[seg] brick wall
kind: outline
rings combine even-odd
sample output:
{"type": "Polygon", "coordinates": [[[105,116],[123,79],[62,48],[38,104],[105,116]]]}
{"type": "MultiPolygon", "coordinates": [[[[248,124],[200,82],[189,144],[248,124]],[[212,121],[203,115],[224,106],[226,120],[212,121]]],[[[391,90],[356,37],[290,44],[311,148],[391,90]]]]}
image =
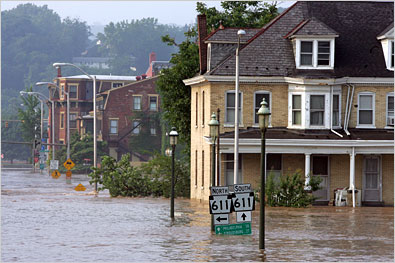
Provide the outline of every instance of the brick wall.
{"type": "Polygon", "coordinates": [[[392,155],[382,155],[382,182],[383,186],[382,195],[384,203],[385,206],[389,205],[393,206],[394,204],[394,155],[390,154],[392,155]]]}

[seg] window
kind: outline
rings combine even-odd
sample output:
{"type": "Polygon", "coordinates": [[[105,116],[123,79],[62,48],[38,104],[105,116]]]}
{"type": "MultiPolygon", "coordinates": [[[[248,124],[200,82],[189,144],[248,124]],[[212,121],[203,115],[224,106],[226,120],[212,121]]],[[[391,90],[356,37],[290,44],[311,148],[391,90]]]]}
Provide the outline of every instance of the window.
{"type": "Polygon", "coordinates": [[[77,113],[70,113],[70,120],[69,125],[70,123],[70,129],[74,129],[77,128],[77,113]]]}
{"type": "Polygon", "coordinates": [[[394,126],[394,95],[393,93],[389,93],[388,95],[387,93],[387,122],[387,126],[394,126]]]}
{"type": "Polygon", "coordinates": [[[201,186],[204,187],[204,165],[205,167],[204,158],[204,151],[202,151],[202,181],[201,186]]]}
{"type": "Polygon", "coordinates": [[[389,62],[390,68],[394,69],[394,41],[390,41],[390,64],[389,62]]]}
{"type": "MultiPolygon", "coordinates": [[[[228,123],[234,123],[235,121],[235,92],[233,91],[228,91],[226,94],[226,115],[225,115],[227,124],[228,123]]],[[[238,111],[239,123],[240,125],[242,122],[242,116],[241,111],[242,99],[241,92],[239,92],[239,107],[238,111]]]]}
{"type": "Polygon", "coordinates": [[[360,93],[358,99],[358,125],[361,126],[374,126],[374,94],[372,93],[360,93]]]}
{"type": "Polygon", "coordinates": [[[140,132],[140,122],[136,120],[134,121],[133,122],[133,134],[139,134],[140,132]]]}
{"type": "Polygon", "coordinates": [[[301,95],[292,95],[292,124],[295,125],[301,125],[301,95]]]}
{"type": "Polygon", "coordinates": [[[121,82],[113,82],[112,84],[112,88],[115,88],[123,86],[123,83],[121,82]]]}
{"type": "Polygon", "coordinates": [[[205,124],[205,93],[203,90],[202,95],[202,126],[206,125],[205,124]]]}
{"type": "Polygon", "coordinates": [[[197,186],[198,174],[198,152],[196,149],[195,154],[195,186],[197,186]]]}
{"type": "Polygon", "coordinates": [[[330,69],[334,67],[334,39],[320,40],[306,39],[302,40],[297,38],[296,43],[296,54],[295,59],[297,68],[308,69],[315,68],[330,69]]]}
{"type": "Polygon", "coordinates": [[[63,99],[64,99],[64,92],[65,88],[63,83],[60,87],[61,91],[60,98],[63,99]]]}
{"type": "Polygon", "coordinates": [[[152,135],[156,135],[156,126],[154,122],[151,122],[150,125],[150,134],[152,135]]]}
{"type": "Polygon", "coordinates": [[[303,66],[313,66],[313,42],[311,41],[301,41],[300,61],[300,65],[303,66]]]}
{"type": "Polygon", "coordinates": [[[311,95],[310,98],[310,125],[316,125],[320,126],[324,125],[325,102],[325,96],[323,95],[311,95]]]}
{"type": "Polygon", "coordinates": [[[60,115],[60,129],[64,129],[64,112],[61,112],[60,115]]]}
{"type": "MultiPolygon", "coordinates": [[[[263,98],[265,98],[265,100],[268,104],[268,108],[271,109],[270,100],[271,94],[268,92],[256,92],[255,95],[255,99],[254,116],[254,123],[257,124],[259,123],[259,121],[257,113],[260,107],[261,107],[260,103],[262,102],[263,98]]],[[[270,119],[269,122],[270,124],[270,119]]]]}
{"type": "Polygon", "coordinates": [[[158,97],[154,96],[150,96],[149,99],[149,105],[150,111],[157,111],[158,107],[157,109],[157,103],[158,97]]]}
{"type": "Polygon", "coordinates": [[[108,133],[113,134],[118,134],[118,119],[111,119],[109,120],[110,124],[110,132],[108,133]]]}
{"type": "Polygon", "coordinates": [[[133,110],[141,110],[141,96],[133,96],[133,110]]]}
{"type": "Polygon", "coordinates": [[[328,41],[318,41],[318,53],[317,62],[318,66],[329,66],[330,64],[330,42],[328,41]]]}
{"type": "Polygon", "coordinates": [[[267,176],[273,176],[273,180],[278,183],[280,181],[282,166],[282,155],[280,154],[267,154],[266,159],[266,171],[267,176]]]}
{"type": "Polygon", "coordinates": [[[338,94],[334,94],[332,98],[332,126],[340,126],[340,95],[338,94]]]}
{"type": "Polygon", "coordinates": [[[195,115],[196,113],[195,120],[195,125],[197,128],[198,124],[198,92],[196,92],[196,107],[195,105],[196,110],[195,115]]]}
{"type": "Polygon", "coordinates": [[[65,141],[62,139],[60,139],[59,142],[61,144],[65,144],[65,141]]]}
{"type": "Polygon", "coordinates": [[[70,99],[76,99],[77,97],[77,85],[73,84],[74,85],[68,85],[68,93],[70,97],[70,99]]]}

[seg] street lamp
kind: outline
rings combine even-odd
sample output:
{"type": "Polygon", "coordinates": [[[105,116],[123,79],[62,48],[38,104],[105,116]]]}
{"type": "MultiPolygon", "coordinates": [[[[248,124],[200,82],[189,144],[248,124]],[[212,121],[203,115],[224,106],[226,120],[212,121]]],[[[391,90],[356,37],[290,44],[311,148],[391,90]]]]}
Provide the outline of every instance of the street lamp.
{"type": "MultiPolygon", "coordinates": [[[[93,157],[94,162],[94,166],[96,169],[97,165],[97,139],[96,132],[97,134],[96,127],[96,77],[89,74],[79,67],[71,63],[55,63],[54,62],[53,67],[58,68],[62,66],[70,66],[74,67],[78,69],[85,75],[93,81],[93,109],[94,113],[93,124],[93,137],[94,143],[93,141],[94,147],[94,159],[93,157]]],[[[97,182],[95,182],[95,190],[97,193],[97,182]]]]}
{"type": "Polygon", "coordinates": [[[265,235],[265,171],[265,134],[269,121],[270,111],[267,105],[268,105],[264,98],[263,98],[260,109],[257,112],[259,120],[259,126],[261,133],[261,182],[260,205],[260,215],[259,238],[259,249],[264,249],[265,247],[264,243],[265,235]]]}
{"type": "MultiPolygon", "coordinates": [[[[59,91],[65,93],[67,97],[67,137],[67,161],[70,157],[70,106],[69,93],[65,91],[66,90],[61,91],[59,85],[58,87],[55,83],[49,82],[38,82],[34,85],[39,86],[46,85],[57,88],[59,91]]],[[[53,130],[53,137],[54,135],[54,128],[53,130]]],[[[53,111],[54,113],[54,109],[53,107],[53,111]]],[[[53,142],[54,144],[54,141],[53,142]]]]}
{"type": "Polygon", "coordinates": [[[239,145],[239,93],[239,55],[240,41],[242,36],[246,34],[247,33],[243,30],[238,30],[237,34],[238,36],[238,42],[236,50],[236,65],[235,96],[235,118],[234,145],[234,184],[238,184],[238,167],[239,149],[238,151],[239,145]]]}
{"type": "MultiPolygon", "coordinates": [[[[209,125],[210,129],[210,136],[212,143],[212,187],[216,186],[215,185],[215,170],[216,172],[215,161],[216,152],[215,149],[216,139],[218,138],[219,134],[219,123],[217,120],[217,118],[214,112],[213,112],[211,116],[211,119],[208,125],[209,125]]],[[[212,213],[211,218],[211,231],[214,231],[214,216],[212,213]]]]}
{"type": "Polygon", "coordinates": [[[171,213],[171,218],[174,219],[174,162],[175,148],[177,144],[177,140],[178,134],[175,127],[173,127],[171,132],[169,134],[170,140],[170,144],[172,148],[172,168],[171,187],[171,208],[170,215],[171,213]]]}

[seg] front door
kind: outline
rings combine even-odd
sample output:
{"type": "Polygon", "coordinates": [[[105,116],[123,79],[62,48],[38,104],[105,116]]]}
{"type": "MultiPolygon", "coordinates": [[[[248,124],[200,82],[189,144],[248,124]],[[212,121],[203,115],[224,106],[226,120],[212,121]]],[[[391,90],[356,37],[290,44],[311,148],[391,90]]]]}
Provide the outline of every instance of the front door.
{"type": "Polygon", "coordinates": [[[363,184],[362,201],[369,202],[381,202],[381,183],[380,160],[380,156],[365,156],[363,166],[363,184]]]}
{"type": "Polygon", "coordinates": [[[322,180],[320,184],[321,189],[317,190],[318,191],[313,192],[313,196],[317,197],[317,201],[329,201],[329,167],[328,156],[312,156],[312,172],[313,176],[319,176],[322,180]]]}

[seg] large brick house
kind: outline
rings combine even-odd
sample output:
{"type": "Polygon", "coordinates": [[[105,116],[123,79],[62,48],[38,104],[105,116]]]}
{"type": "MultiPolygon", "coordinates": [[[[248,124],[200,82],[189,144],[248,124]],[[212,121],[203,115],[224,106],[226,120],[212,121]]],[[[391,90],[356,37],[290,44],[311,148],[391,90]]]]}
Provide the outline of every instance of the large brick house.
{"type": "MultiPolygon", "coordinates": [[[[353,187],[360,190],[363,205],[394,205],[394,59],[393,2],[345,2],[341,1],[327,2],[298,1],[261,29],[243,29],[247,32],[241,39],[240,56],[240,91],[239,179],[240,183],[251,183],[254,188],[258,188],[259,180],[261,142],[256,113],[263,98],[268,102],[271,113],[269,128],[266,133],[266,170],[277,176],[294,172],[299,169],[308,181],[311,176],[320,176],[322,189],[314,193],[322,204],[328,204],[333,198],[333,193],[336,188],[353,187]]],[[[191,90],[191,198],[207,200],[209,196],[211,159],[208,121],[212,112],[220,110],[220,173],[218,185],[233,185],[235,94],[235,51],[238,39],[237,28],[219,28],[208,35],[205,15],[198,15],[200,63],[200,75],[183,81],[191,90]]]]}

